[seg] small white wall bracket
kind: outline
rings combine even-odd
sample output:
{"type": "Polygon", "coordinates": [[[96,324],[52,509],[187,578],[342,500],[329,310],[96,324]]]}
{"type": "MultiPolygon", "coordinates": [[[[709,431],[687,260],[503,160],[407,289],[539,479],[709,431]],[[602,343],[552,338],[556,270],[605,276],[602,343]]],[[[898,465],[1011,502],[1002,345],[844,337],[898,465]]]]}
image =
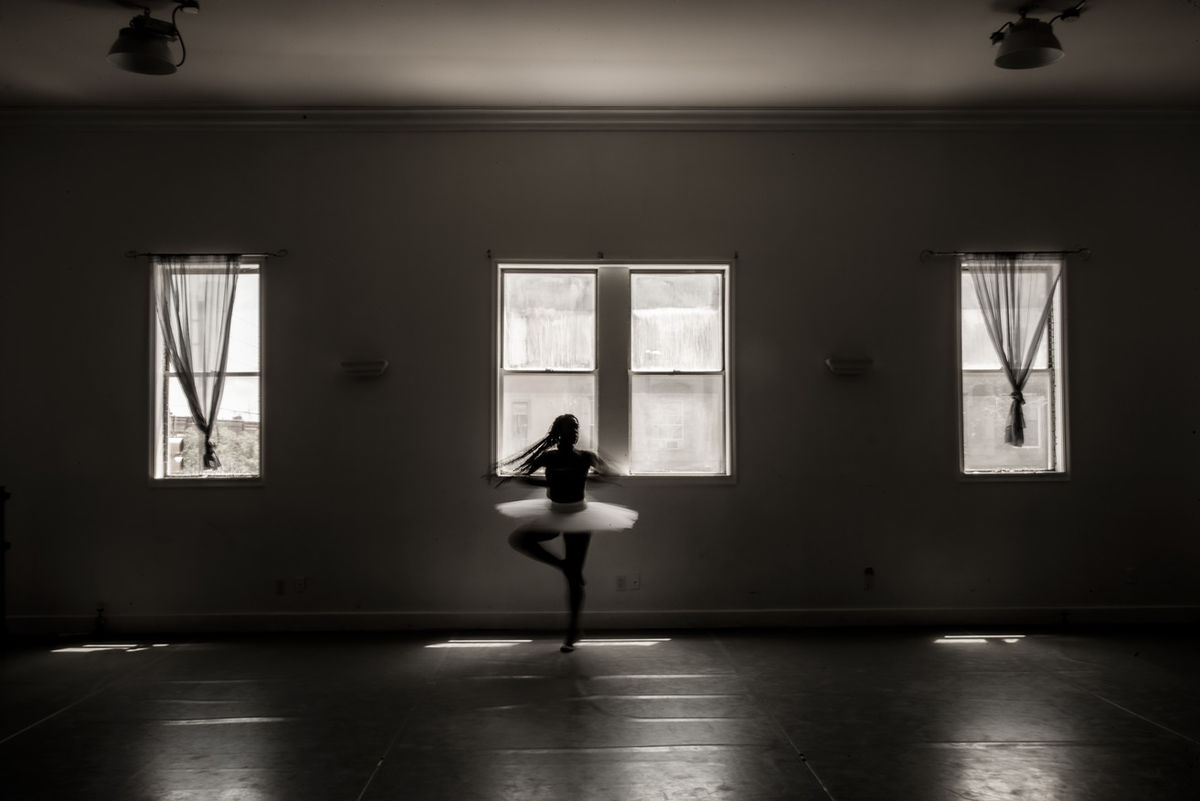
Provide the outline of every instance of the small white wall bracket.
{"type": "Polygon", "coordinates": [[[833,374],[843,376],[857,376],[865,373],[873,366],[873,360],[868,357],[842,357],[830,357],[825,360],[825,364],[833,374]]]}
{"type": "Polygon", "coordinates": [[[387,360],[351,360],[341,362],[341,369],[345,375],[356,378],[374,378],[382,376],[389,364],[387,360]]]}

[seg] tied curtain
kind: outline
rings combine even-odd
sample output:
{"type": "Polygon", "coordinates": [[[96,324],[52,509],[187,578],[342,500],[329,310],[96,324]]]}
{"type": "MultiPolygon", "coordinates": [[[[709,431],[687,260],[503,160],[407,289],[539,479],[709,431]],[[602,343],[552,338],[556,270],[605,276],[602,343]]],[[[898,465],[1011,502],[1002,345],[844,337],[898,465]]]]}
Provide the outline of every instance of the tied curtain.
{"type": "Polygon", "coordinates": [[[204,469],[211,470],[221,467],[212,438],[224,386],[234,299],[241,256],[184,256],[160,255],[153,258],[154,272],[153,288],[156,314],[167,350],[193,419],[204,436],[204,469]]]}
{"type": "Polygon", "coordinates": [[[1024,444],[1025,419],[1021,406],[1025,403],[1023,393],[1053,305],[1055,289],[1061,275],[1062,261],[1056,256],[1040,256],[1036,254],[972,254],[963,260],[962,267],[970,273],[987,331],[1012,390],[1010,408],[1005,430],[1005,443],[1018,447],[1024,444]]]}

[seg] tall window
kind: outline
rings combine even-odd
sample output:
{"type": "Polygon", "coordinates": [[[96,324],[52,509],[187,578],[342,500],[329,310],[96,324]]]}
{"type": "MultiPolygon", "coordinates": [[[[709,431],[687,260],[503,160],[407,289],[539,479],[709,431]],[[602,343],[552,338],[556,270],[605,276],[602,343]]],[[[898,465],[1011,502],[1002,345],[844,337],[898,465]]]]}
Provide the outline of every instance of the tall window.
{"type": "Polygon", "coordinates": [[[498,315],[496,456],[512,455],[546,432],[556,415],[572,412],[581,422],[580,447],[595,450],[629,475],[720,476],[731,475],[729,344],[729,264],[618,264],[601,262],[585,264],[498,263],[498,315]]]}
{"type": "Polygon", "coordinates": [[[964,256],[960,264],[961,466],[964,474],[983,475],[1062,474],[1066,472],[1065,380],[1063,352],[1063,265],[1060,257],[1032,254],[1015,257],[964,256]],[[1023,387],[1013,387],[1021,380],[1023,363],[1029,366],[1023,387]]]}
{"type": "MultiPolygon", "coordinates": [[[[152,476],[157,479],[239,479],[256,478],[261,475],[262,426],[261,325],[261,264],[244,258],[238,266],[229,327],[225,377],[211,440],[220,466],[205,467],[205,437],[195,420],[156,311],[151,310],[153,391],[152,476]]],[[[183,282],[192,281],[194,290],[214,268],[211,261],[184,265],[183,282]]],[[[191,304],[192,329],[199,329],[208,304],[196,301],[191,304]]],[[[197,369],[197,380],[212,376],[214,371],[197,369]]]]}

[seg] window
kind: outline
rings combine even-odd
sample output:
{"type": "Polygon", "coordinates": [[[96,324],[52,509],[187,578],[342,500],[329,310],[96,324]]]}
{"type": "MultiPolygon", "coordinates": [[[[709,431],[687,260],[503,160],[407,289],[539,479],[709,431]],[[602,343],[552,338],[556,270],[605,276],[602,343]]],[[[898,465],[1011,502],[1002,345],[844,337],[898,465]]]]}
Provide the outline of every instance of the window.
{"type": "Polygon", "coordinates": [[[729,343],[729,264],[545,264],[498,262],[498,325],[495,456],[513,455],[542,435],[557,415],[570,412],[581,420],[580,448],[597,450],[617,468],[630,475],[691,476],[726,476],[731,474],[729,343]]]}
{"type": "MultiPolygon", "coordinates": [[[[995,276],[987,257],[964,256],[960,265],[961,469],[967,475],[1050,475],[1066,473],[1065,378],[1063,367],[1063,264],[1059,257],[1030,254],[1017,258],[1013,264],[1020,285],[1004,298],[1009,305],[1003,340],[1010,343],[1021,337],[1014,331],[1024,323],[1033,332],[1040,317],[1049,291],[1047,315],[1022,394],[1024,425],[1023,439],[1006,434],[1013,402],[1013,389],[990,333],[980,302],[972,269],[995,276]]],[[[1015,286],[1011,280],[1003,285],[1008,289],[1015,286]]]]}
{"type": "MultiPolygon", "coordinates": [[[[226,373],[212,438],[221,465],[214,469],[204,469],[204,434],[194,420],[155,311],[151,309],[153,397],[152,476],[156,479],[254,479],[261,475],[262,413],[261,348],[261,265],[244,258],[239,265],[231,315],[226,373]]],[[[194,278],[197,282],[214,270],[212,259],[185,263],[183,281],[194,278]]],[[[193,330],[197,329],[204,304],[197,303],[191,309],[193,330]]],[[[202,371],[200,376],[213,376],[215,371],[202,371]]]]}

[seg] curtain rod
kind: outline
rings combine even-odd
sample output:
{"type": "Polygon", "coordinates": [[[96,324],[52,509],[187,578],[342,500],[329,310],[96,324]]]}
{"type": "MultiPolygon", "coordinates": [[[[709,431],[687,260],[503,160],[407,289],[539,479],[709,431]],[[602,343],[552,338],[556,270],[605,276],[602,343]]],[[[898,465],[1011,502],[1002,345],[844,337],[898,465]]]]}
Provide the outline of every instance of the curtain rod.
{"type": "Polygon", "coordinates": [[[1078,248],[1067,250],[1044,250],[1022,251],[947,251],[923,250],[920,255],[921,262],[933,257],[964,256],[1009,255],[1058,255],[1062,256],[1075,255],[1080,255],[1085,259],[1089,259],[1091,255],[1091,250],[1087,248],[1078,248]]]}
{"type": "Polygon", "coordinates": [[[126,251],[125,256],[128,258],[133,258],[155,256],[214,256],[237,255],[242,257],[263,258],[280,258],[285,257],[289,254],[287,249],[282,249],[272,252],[242,253],[237,254],[219,253],[166,253],[144,252],[132,250],[126,251]]]}

